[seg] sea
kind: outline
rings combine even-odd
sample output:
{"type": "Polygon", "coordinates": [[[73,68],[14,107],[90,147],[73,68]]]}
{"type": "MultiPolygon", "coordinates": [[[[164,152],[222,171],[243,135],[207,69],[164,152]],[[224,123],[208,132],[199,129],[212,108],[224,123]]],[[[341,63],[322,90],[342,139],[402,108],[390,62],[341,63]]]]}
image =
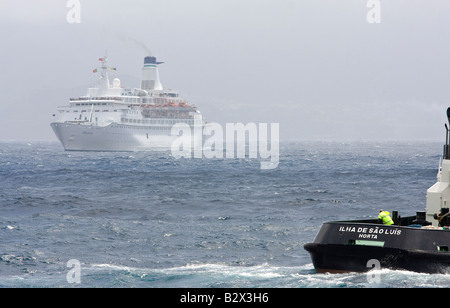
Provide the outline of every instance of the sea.
{"type": "Polygon", "coordinates": [[[424,274],[406,271],[379,269],[379,281],[368,279],[368,273],[322,274],[315,272],[309,255],[303,248],[304,244],[313,241],[324,221],[376,218],[379,210],[396,210],[404,217],[424,210],[426,190],[435,183],[442,150],[442,143],[424,141],[340,142],[298,141],[280,143],[279,165],[275,169],[262,170],[259,158],[232,158],[220,159],[198,158],[174,158],[170,152],[66,152],[58,142],[0,142],[0,287],[5,288],[373,288],[425,288],[446,287],[450,286],[450,274],[424,274]]]}

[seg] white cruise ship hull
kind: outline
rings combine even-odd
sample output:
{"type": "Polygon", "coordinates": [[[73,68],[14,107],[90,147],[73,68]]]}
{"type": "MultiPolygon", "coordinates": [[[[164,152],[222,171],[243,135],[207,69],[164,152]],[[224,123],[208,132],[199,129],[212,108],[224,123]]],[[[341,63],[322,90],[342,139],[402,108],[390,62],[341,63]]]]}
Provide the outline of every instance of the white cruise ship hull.
{"type": "Polygon", "coordinates": [[[181,137],[177,136],[171,136],[171,132],[170,127],[164,128],[157,128],[151,127],[126,125],[113,123],[103,127],[94,125],[77,123],[65,123],[53,122],[51,126],[55,134],[63,146],[65,150],[70,151],[144,151],[159,150],[163,151],[170,150],[174,140],[181,137]]]}

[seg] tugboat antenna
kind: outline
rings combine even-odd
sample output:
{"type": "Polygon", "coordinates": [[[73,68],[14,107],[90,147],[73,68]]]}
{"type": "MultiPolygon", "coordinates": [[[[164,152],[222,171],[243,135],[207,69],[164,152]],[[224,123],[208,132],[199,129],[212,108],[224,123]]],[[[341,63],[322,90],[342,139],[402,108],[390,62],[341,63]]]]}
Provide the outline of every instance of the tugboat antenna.
{"type": "MultiPolygon", "coordinates": [[[[448,124],[445,124],[446,132],[446,138],[444,148],[444,159],[450,159],[449,142],[449,129],[447,125],[448,124]]],[[[449,124],[450,124],[450,106],[447,110],[447,116],[449,124]]]]}
{"type": "MultiPolygon", "coordinates": [[[[448,127],[446,122],[445,125],[445,137],[444,154],[444,159],[450,159],[449,142],[448,138],[449,136],[448,131],[448,127]]],[[[448,108],[447,109],[447,118],[449,125],[450,123],[450,107],[448,108]]]]}
{"type": "Polygon", "coordinates": [[[448,141],[449,133],[449,129],[446,123],[445,122],[446,134],[446,138],[444,148],[444,153],[443,158],[445,159],[449,159],[449,148],[448,141]]]}
{"type": "Polygon", "coordinates": [[[447,117],[450,125],[450,106],[447,110],[447,117]]]}

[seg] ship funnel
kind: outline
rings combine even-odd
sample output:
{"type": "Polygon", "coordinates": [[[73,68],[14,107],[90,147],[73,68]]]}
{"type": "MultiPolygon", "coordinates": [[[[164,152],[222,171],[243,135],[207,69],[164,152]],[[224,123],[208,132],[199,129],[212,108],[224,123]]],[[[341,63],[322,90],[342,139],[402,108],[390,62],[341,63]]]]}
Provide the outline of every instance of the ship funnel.
{"type": "Polygon", "coordinates": [[[158,65],[164,63],[162,62],[158,62],[156,61],[156,57],[150,56],[148,56],[144,58],[144,66],[142,72],[141,90],[163,90],[162,84],[161,83],[159,79],[158,65]]]}

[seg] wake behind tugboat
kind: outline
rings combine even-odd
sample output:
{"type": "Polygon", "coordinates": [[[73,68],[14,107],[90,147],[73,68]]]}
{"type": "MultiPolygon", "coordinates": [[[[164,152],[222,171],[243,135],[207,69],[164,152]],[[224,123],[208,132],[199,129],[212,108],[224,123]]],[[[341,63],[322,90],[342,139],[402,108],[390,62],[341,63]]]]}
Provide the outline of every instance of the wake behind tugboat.
{"type": "MultiPolygon", "coordinates": [[[[379,219],[368,220],[338,221],[324,223],[313,243],[308,243],[303,246],[310,254],[316,271],[321,272],[339,273],[352,272],[364,272],[370,270],[375,261],[382,268],[396,269],[428,273],[445,273],[449,270],[450,262],[450,232],[449,228],[450,222],[449,208],[450,204],[450,165],[449,132],[447,124],[445,124],[446,136],[443,158],[440,162],[436,183],[426,191],[426,212],[417,212],[416,216],[400,217],[397,211],[393,211],[393,224],[384,224],[379,219]]],[[[450,108],[447,108],[447,115],[450,124],[450,108]]]]}

